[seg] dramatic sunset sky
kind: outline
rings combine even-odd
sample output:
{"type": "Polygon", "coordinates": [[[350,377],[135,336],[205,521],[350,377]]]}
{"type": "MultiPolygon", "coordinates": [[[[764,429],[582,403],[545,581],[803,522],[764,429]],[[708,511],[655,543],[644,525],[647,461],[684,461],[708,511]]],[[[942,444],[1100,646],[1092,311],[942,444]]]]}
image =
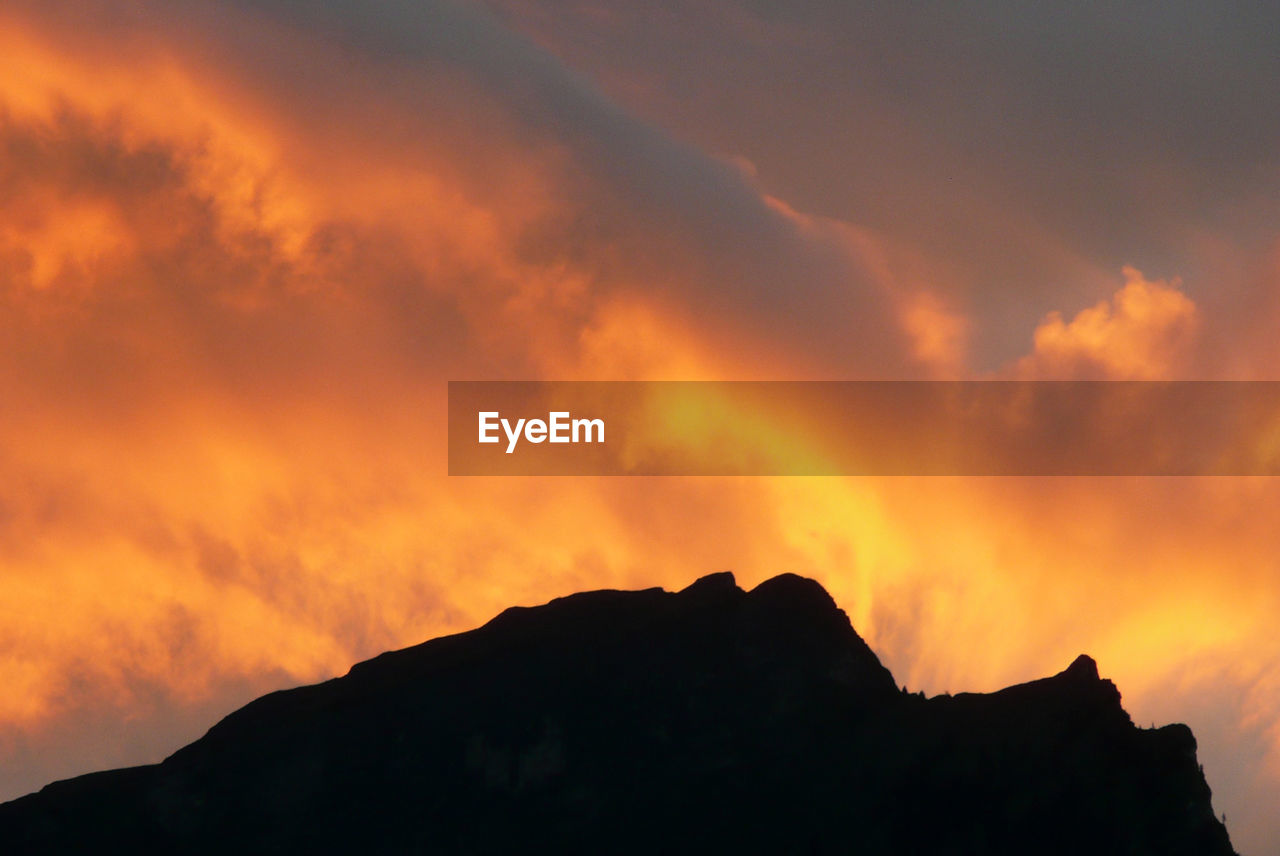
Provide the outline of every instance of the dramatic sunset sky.
{"type": "Polygon", "coordinates": [[[502,479],[446,477],[445,400],[448,379],[1280,379],[1280,12],[1181,2],[904,4],[809,0],[499,0],[3,2],[0,23],[0,800],[87,770],[157,761],[257,694],[342,673],[359,658],[479,624],[501,609],[593,587],[682,587],[706,572],[731,568],[745,586],[787,570],[822,580],[900,682],[929,693],[987,690],[1060,671],[1081,651],[1094,655],[1140,726],[1183,720],[1194,728],[1216,807],[1245,856],[1280,853],[1280,480],[1262,478],[502,479]]]}

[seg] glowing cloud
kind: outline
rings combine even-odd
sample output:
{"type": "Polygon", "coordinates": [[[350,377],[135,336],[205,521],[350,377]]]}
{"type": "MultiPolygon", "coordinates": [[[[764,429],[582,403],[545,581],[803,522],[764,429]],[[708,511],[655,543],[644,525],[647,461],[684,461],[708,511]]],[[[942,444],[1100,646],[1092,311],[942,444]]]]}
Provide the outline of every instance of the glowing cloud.
{"type": "Polygon", "coordinates": [[[1020,360],[1014,370],[1018,376],[1060,379],[1084,378],[1150,380],[1174,378],[1187,369],[1199,323],[1196,305],[1179,289],[1180,282],[1148,281],[1139,270],[1127,266],[1124,270],[1125,284],[1113,297],[1081,311],[1068,323],[1057,310],[1048,314],[1034,332],[1034,353],[1020,360]]]}

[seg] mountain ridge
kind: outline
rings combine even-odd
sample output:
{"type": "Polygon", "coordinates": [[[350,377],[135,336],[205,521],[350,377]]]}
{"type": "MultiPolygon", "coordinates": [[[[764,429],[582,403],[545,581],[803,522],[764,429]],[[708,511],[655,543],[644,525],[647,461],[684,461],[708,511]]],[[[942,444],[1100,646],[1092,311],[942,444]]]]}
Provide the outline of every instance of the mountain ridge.
{"type": "Polygon", "coordinates": [[[0,806],[0,841],[13,842],[6,852],[181,850],[185,852],[404,852],[439,853],[556,852],[688,852],[734,848],[748,852],[1232,854],[1229,837],[1214,815],[1190,728],[1137,729],[1123,708],[1119,691],[1084,654],[1056,675],[990,692],[924,697],[901,689],[819,582],[784,573],[745,592],[727,572],[702,577],[679,592],[599,590],[561,597],[539,607],[511,607],[477,628],[357,662],[343,677],[265,695],[237,710],[159,764],[77,776],[0,806]]]}

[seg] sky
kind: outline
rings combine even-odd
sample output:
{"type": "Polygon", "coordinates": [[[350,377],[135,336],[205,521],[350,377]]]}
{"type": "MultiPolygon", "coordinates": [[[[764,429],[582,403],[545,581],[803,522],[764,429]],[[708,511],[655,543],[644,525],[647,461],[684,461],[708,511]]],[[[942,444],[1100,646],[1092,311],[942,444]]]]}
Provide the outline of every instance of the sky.
{"type": "Polygon", "coordinates": [[[707,572],[732,569],[746,586],[787,570],[820,579],[901,683],[931,693],[988,690],[1057,672],[1086,651],[1117,684],[1138,725],[1183,721],[1193,726],[1216,806],[1244,856],[1278,853],[1280,785],[1280,484],[1269,478],[450,479],[446,474],[445,400],[447,380],[1280,379],[1280,121],[1275,8],[1161,2],[1058,4],[560,0],[305,2],[8,2],[0,10],[0,686],[0,799],[93,769],[157,761],[257,694],[344,673],[357,659],[479,624],[510,604],[535,604],[582,588],[682,587],[707,572]]]}

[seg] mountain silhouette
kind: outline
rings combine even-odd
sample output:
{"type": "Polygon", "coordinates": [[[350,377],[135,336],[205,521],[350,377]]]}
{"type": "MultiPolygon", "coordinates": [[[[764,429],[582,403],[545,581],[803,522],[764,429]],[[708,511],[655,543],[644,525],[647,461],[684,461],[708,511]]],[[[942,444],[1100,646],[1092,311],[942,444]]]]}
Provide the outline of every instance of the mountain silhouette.
{"type": "Polygon", "coordinates": [[[1191,731],[1183,725],[1139,730],[1123,709],[1115,686],[1083,655],[1058,675],[995,692],[929,698],[902,690],[819,583],[790,574],[771,579],[747,593],[726,573],[704,577],[682,591],[593,591],[504,612],[480,628],[360,662],[343,678],[266,695],[233,713],[160,764],[80,776],[0,806],[0,853],[484,854],[495,853],[1062,854],[1232,854],[1228,834],[1213,812],[1191,731]]]}

